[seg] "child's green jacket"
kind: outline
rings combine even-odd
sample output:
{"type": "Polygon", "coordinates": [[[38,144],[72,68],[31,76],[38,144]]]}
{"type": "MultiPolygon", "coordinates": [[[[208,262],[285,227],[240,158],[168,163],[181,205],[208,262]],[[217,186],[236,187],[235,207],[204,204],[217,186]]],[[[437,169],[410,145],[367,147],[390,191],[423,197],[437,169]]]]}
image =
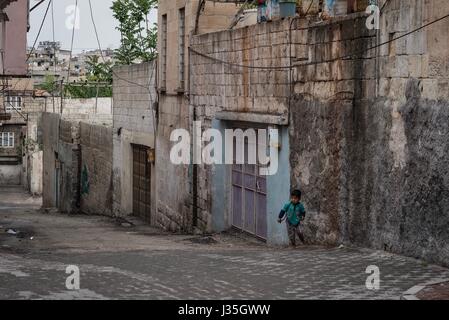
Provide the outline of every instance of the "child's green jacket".
{"type": "Polygon", "coordinates": [[[306,214],[305,209],[302,203],[299,203],[295,205],[293,203],[289,202],[284,205],[284,206],[279,215],[279,219],[282,219],[286,213],[289,224],[290,223],[295,226],[299,225],[300,221],[303,220],[306,214]]]}

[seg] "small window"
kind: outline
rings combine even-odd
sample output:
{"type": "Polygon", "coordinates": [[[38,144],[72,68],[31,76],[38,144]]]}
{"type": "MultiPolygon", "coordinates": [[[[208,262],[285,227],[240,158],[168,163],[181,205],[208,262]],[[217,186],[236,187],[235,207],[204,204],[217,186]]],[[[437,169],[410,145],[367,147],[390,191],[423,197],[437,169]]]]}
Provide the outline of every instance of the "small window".
{"type": "Polygon", "coordinates": [[[6,96],[6,99],[5,108],[7,112],[20,111],[22,110],[22,97],[18,96],[6,96]]]}
{"type": "Polygon", "coordinates": [[[8,132],[1,132],[0,135],[0,147],[6,148],[10,148],[14,147],[14,133],[8,132]]]}

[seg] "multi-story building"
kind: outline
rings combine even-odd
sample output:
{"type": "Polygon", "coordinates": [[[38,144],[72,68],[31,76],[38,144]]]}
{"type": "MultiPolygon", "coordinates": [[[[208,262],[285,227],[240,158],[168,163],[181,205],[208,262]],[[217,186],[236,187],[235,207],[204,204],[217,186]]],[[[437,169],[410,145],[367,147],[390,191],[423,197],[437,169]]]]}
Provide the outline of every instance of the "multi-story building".
{"type": "Polygon", "coordinates": [[[28,16],[29,8],[29,0],[23,0],[9,1],[2,0],[0,3],[0,22],[1,20],[0,45],[1,56],[0,63],[0,75],[1,79],[0,96],[0,184],[20,184],[22,177],[22,168],[21,164],[23,141],[26,134],[26,129],[27,119],[25,110],[31,102],[32,92],[33,86],[32,81],[27,75],[27,64],[26,37],[29,26],[28,16]]]}
{"type": "Polygon", "coordinates": [[[45,81],[45,77],[50,74],[54,76],[55,81],[59,80],[63,74],[64,66],[67,62],[70,56],[70,52],[62,51],[60,42],[44,41],[39,43],[38,47],[33,49],[29,48],[28,53],[29,57],[28,62],[29,73],[32,77],[35,85],[38,85],[45,81]]]}
{"type": "Polygon", "coordinates": [[[98,50],[86,51],[76,54],[71,54],[70,50],[61,49],[61,42],[43,41],[39,43],[37,48],[33,49],[29,48],[28,51],[29,56],[28,63],[29,74],[33,79],[35,86],[42,84],[45,80],[46,76],[50,75],[54,76],[55,81],[65,80],[68,75],[68,69],[70,66],[70,75],[71,81],[85,80],[87,69],[87,63],[91,57],[98,57],[102,63],[103,61],[102,57],[107,62],[114,63],[113,50],[109,49],[105,49],[101,54],[98,50]]]}
{"type": "MultiPolygon", "coordinates": [[[[159,108],[156,147],[157,202],[155,214],[159,225],[174,230],[190,230],[196,227],[207,232],[221,231],[233,227],[257,236],[273,244],[288,243],[285,227],[277,223],[277,215],[292,188],[301,188],[308,215],[303,225],[306,238],[311,243],[334,245],[349,243],[405,254],[447,264],[449,260],[447,248],[448,197],[449,183],[445,169],[447,161],[448,51],[449,42],[444,34],[449,25],[447,0],[384,1],[317,1],[319,7],[305,15],[312,2],[303,0],[302,15],[246,27],[194,35],[189,31],[197,29],[186,21],[199,21],[200,30],[202,18],[187,18],[192,11],[187,1],[161,1],[159,13],[159,108]],[[274,175],[260,176],[252,165],[173,165],[168,157],[174,144],[169,138],[174,129],[185,128],[194,139],[193,121],[201,121],[201,129],[212,128],[225,135],[226,128],[277,128],[278,170],[274,175]],[[379,10],[364,12],[370,4],[377,4],[379,10]]],[[[199,10],[205,19],[212,19],[213,14],[199,10]]]]}
{"type": "Polygon", "coordinates": [[[196,166],[177,166],[170,162],[170,151],[172,144],[169,137],[174,129],[185,129],[191,132],[191,126],[195,117],[195,110],[190,107],[189,98],[190,87],[189,76],[189,44],[191,37],[195,34],[212,32],[229,28],[239,8],[237,4],[244,1],[222,1],[218,2],[199,0],[180,0],[176,1],[160,0],[158,6],[158,50],[159,54],[157,87],[159,94],[158,125],[156,136],[156,180],[157,192],[153,223],[166,229],[177,231],[192,231],[201,224],[202,214],[199,203],[193,202],[196,197],[198,178],[196,166]]]}

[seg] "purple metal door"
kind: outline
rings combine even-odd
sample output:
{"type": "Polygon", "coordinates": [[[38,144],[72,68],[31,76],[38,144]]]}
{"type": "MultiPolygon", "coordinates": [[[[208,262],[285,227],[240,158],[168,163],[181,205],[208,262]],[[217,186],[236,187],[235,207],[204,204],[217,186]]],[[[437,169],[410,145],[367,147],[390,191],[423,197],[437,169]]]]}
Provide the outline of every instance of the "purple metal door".
{"type": "MultiPolygon", "coordinates": [[[[263,239],[267,239],[267,200],[266,177],[259,174],[259,165],[254,165],[246,164],[249,157],[245,154],[245,165],[235,164],[235,160],[236,152],[234,152],[234,163],[232,166],[232,225],[237,228],[254,235],[263,239]]],[[[245,141],[245,153],[247,152],[247,144],[245,141]]]]}

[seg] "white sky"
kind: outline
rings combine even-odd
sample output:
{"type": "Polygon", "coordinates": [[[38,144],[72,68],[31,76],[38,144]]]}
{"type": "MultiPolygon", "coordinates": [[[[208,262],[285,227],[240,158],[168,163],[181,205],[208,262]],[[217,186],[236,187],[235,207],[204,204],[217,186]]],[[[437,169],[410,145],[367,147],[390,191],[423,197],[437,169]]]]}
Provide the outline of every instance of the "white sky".
{"type": "MultiPolygon", "coordinates": [[[[99,35],[102,48],[105,49],[108,47],[117,48],[120,42],[120,33],[114,28],[118,25],[112,14],[111,7],[113,0],[91,0],[96,24],[99,35]]],[[[80,28],[75,30],[74,47],[74,52],[77,53],[86,50],[98,49],[94,31],[91,20],[88,0],[78,0],[80,24],[80,28]]],[[[55,41],[61,41],[63,49],[70,49],[72,29],[67,28],[66,21],[70,19],[70,13],[66,15],[66,8],[75,4],[75,0],[54,0],[55,41]]],[[[30,23],[31,27],[28,36],[28,46],[32,46],[38,32],[40,24],[44,16],[49,0],[47,0],[30,13],[30,23]]],[[[51,6],[38,41],[53,40],[51,6]]],[[[157,17],[155,11],[151,15],[151,22],[156,22],[157,17]]],[[[39,1],[37,0],[30,0],[30,6],[33,7],[39,1]]]]}

